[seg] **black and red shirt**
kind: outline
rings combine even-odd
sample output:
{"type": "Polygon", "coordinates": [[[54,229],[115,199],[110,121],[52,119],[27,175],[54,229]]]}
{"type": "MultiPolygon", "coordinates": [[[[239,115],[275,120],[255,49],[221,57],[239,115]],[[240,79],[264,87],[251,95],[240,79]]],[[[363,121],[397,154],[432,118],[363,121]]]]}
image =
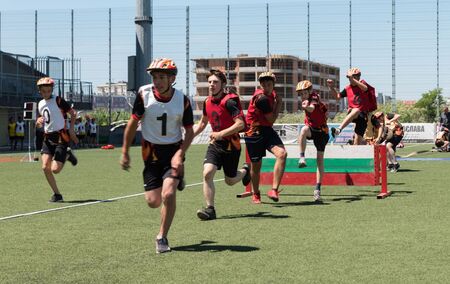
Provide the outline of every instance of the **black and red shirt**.
{"type": "Polygon", "coordinates": [[[315,109],[311,112],[305,111],[305,117],[304,124],[317,129],[325,127],[327,124],[327,107],[320,101],[320,97],[317,93],[313,92],[314,93],[311,93],[308,99],[309,105],[313,105],[315,109]]]}
{"type": "Polygon", "coordinates": [[[259,89],[256,90],[251,99],[248,109],[246,117],[246,121],[250,132],[255,132],[256,128],[259,126],[273,127],[273,123],[267,120],[266,115],[274,111],[274,107],[276,94],[274,90],[269,96],[265,95],[263,90],[259,89]]]}
{"type": "MultiPolygon", "coordinates": [[[[351,108],[357,108],[363,111],[367,108],[368,102],[368,95],[366,90],[366,92],[362,90],[357,86],[347,85],[344,90],[340,93],[340,97],[347,97],[348,101],[348,107],[351,108]]],[[[363,79],[359,82],[365,85],[369,88],[369,85],[363,79]]]]}
{"type": "MultiPolygon", "coordinates": [[[[203,115],[207,117],[213,131],[216,132],[226,129],[230,127],[235,123],[235,119],[239,118],[245,121],[239,97],[238,95],[231,93],[223,95],[222,97],[216,99],[210,96],[204,101],[203,108],[203,115]]],[[[240,135],[236,133],[230,136],[224,137],[225,141],[240,135]]]]}

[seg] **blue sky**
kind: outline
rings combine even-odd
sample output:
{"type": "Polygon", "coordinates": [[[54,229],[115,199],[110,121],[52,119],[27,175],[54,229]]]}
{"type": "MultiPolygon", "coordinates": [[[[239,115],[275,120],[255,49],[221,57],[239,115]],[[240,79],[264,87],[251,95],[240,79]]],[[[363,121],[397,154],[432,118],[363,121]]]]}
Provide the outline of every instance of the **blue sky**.
{"type": "MultiPolygon", "coordinates": [[[[275,54],[288,54],[307,59],[307,22],[306,1],[282,1],[230,0],[221,2],[174,0],[170,1],[154,0],[154,57],[173,57],[181,68],[177,88],[185,89],[185,6],[190,5],[190,57],[226,56],[226,4],[231,5],[230,48],[231,57],[245,52],[250,55],[266,55],[265,2],[270,4],[270,53],[275,54]]],[[[75,57],[82,60],[82,80],[101,84],[108,81],[108,8],[112,8],[112,77],[114,81],[127,80],[127,57],[135,52],[135,29],[133,21],[135,13],[135,1],[112,0],[108,1],[67,1],[45,0],[37,1],[24,0],[20,1],[3,1],[0,11],[2,19],[1,50],[34,56],[34,10],[38,10],[38,56],[52,55],[62,58],[70,58],[70,9],[75,9],[75,57]]],[[[422,93],[434,88],[436,83],[436,1],[405,0],[396,2],[396,37],[397,99],[418,99],[422,93]]],[[[352,0],[352,63],[362,69],[364,78],[379,91],[389,96],[392,92],[391,51],[391,0],[352,0]]],[[[340,67],[343,75],[349,64],[348,1],[336,0],[312,0],[310,4],[311,59],[340,67]]],[[[450,2],[440,0],[440,87],[444,89],[444,95],[449,96],[450,82],[450,2]]],[[[193,90],[191,73],[191,95],[193,90]]]]}

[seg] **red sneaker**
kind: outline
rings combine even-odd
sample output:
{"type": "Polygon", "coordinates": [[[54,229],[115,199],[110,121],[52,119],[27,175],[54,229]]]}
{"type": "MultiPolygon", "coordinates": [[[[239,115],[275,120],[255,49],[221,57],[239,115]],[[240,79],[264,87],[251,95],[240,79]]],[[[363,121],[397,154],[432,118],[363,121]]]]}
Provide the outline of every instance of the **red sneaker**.
{"type": "Polygon", "coordinates": [[[252,203],[255,204],[261,204],[261,197],[260,192],[256,193],[253,193],[252,196],[252,203]]]}
{"type": "Polygon", "coordinates": [[[279,200],[279,191],[274,189],[271,190],[267,192],[267,196],[275,202],[278,202],[279,200]]]}

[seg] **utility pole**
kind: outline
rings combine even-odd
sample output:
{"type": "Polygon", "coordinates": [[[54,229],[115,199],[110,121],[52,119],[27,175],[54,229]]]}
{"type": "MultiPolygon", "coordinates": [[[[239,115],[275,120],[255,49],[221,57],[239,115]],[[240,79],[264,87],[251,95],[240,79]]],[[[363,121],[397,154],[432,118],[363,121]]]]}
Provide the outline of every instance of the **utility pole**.
{"type": "Polygon", "coordinates": [[[111,89],[112,85],[111,72],[111,8],[109,8],[109,48],[108,46],[109,52],[109,91],[108,116],[108,120],[110,126],[112,122],[112,94],[111,89]]]}
{"type": "Polygon", "coordinates": [[[190,33],[189,29],[190,27],[189,10],[189,6],[186,6],[186,94],[189,98],[190,96],[190,67],[190,33]]]}
{"type": "MultiPolygon", "coordinates": [[[[436,81],[437,79],[437,85],[436,87],[438,92],[439,92],[440,86],[439,77],[440,73],[439,66],[439,0],[436,0],[436,26],[436,30],[437,36],[436,40],[437,46],[436,45],[437,56],[436,61],[437,59],[436,69],[437,67],[436,73],[437,71],[436,77],[437,75],[436,81]]],[[[440,117],[440,110],[439,97],[439,93],[438,93],[436,97],[436,119],[437,123],[439,123],[440,117]]]]}
{"type": "Polygon", "coordinates": [[[395,14],[395,0],[392,0],[392,111],[394,112],[398,111],[396,109],[396,59],[395,55],[396,51],[396,40],[395,35],[396,37],[395,22],[396,17],[395,14]]]}
{"type": "Polygon", "coordinates": [[[149,75],[146,71],[147,66],[151,63],[152,57],[152,0],[136,0],[136,15],[135,19],[136,29],[136,87],[138,88],[143,85],[147,84],[151,81],[151,77],[149,75]]]}

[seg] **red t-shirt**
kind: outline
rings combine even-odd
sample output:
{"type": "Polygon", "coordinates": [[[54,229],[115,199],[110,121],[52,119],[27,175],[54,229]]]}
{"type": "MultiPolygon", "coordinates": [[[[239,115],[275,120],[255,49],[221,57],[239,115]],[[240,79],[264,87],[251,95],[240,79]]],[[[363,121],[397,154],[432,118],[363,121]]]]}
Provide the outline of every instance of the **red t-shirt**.
{"type": "Polygon", "coordinates": [[[272,127],[273,123],[268,121],[265,116],[265,115],[271,112],[272,114],[276,96],[275,90],[268,96],[264,95],[264,90],[258,89],[254,93],[249,105],[246,117],[246,121],[251,131],[255,129],[255,127],[259,126],[263,126],[272,127]]]}
{"type": "MultiPolygon", "coordinates": [[[[240,118],[245,121],[240,101],[239,96],[231,93],[232,94],[226,94],[220,98],[215,100],[213,97],[209,97],[204,101],[203,110],[203,115],[207,117],[213,131],[216,132],[226,129],[232,126],[235,122],[235,118],[240,118]]],[[[224,139],[228,140],[232,138],[232,136],[238,136],[238,134],[236,133],[230,136],[224,137],[224,139]]]]}
{"type": "Polygon", "coordinates": [[[308,99],[309,104],[315,105],[314,106],[314,111],[310,112],[305,111],[306,116],[304,121],[306,126],[307,125],[314,128],[322,128],[322,127],[327,125],[327,108],[320,100],[320,96],[316,93],[313,92],[308,99]]]}

